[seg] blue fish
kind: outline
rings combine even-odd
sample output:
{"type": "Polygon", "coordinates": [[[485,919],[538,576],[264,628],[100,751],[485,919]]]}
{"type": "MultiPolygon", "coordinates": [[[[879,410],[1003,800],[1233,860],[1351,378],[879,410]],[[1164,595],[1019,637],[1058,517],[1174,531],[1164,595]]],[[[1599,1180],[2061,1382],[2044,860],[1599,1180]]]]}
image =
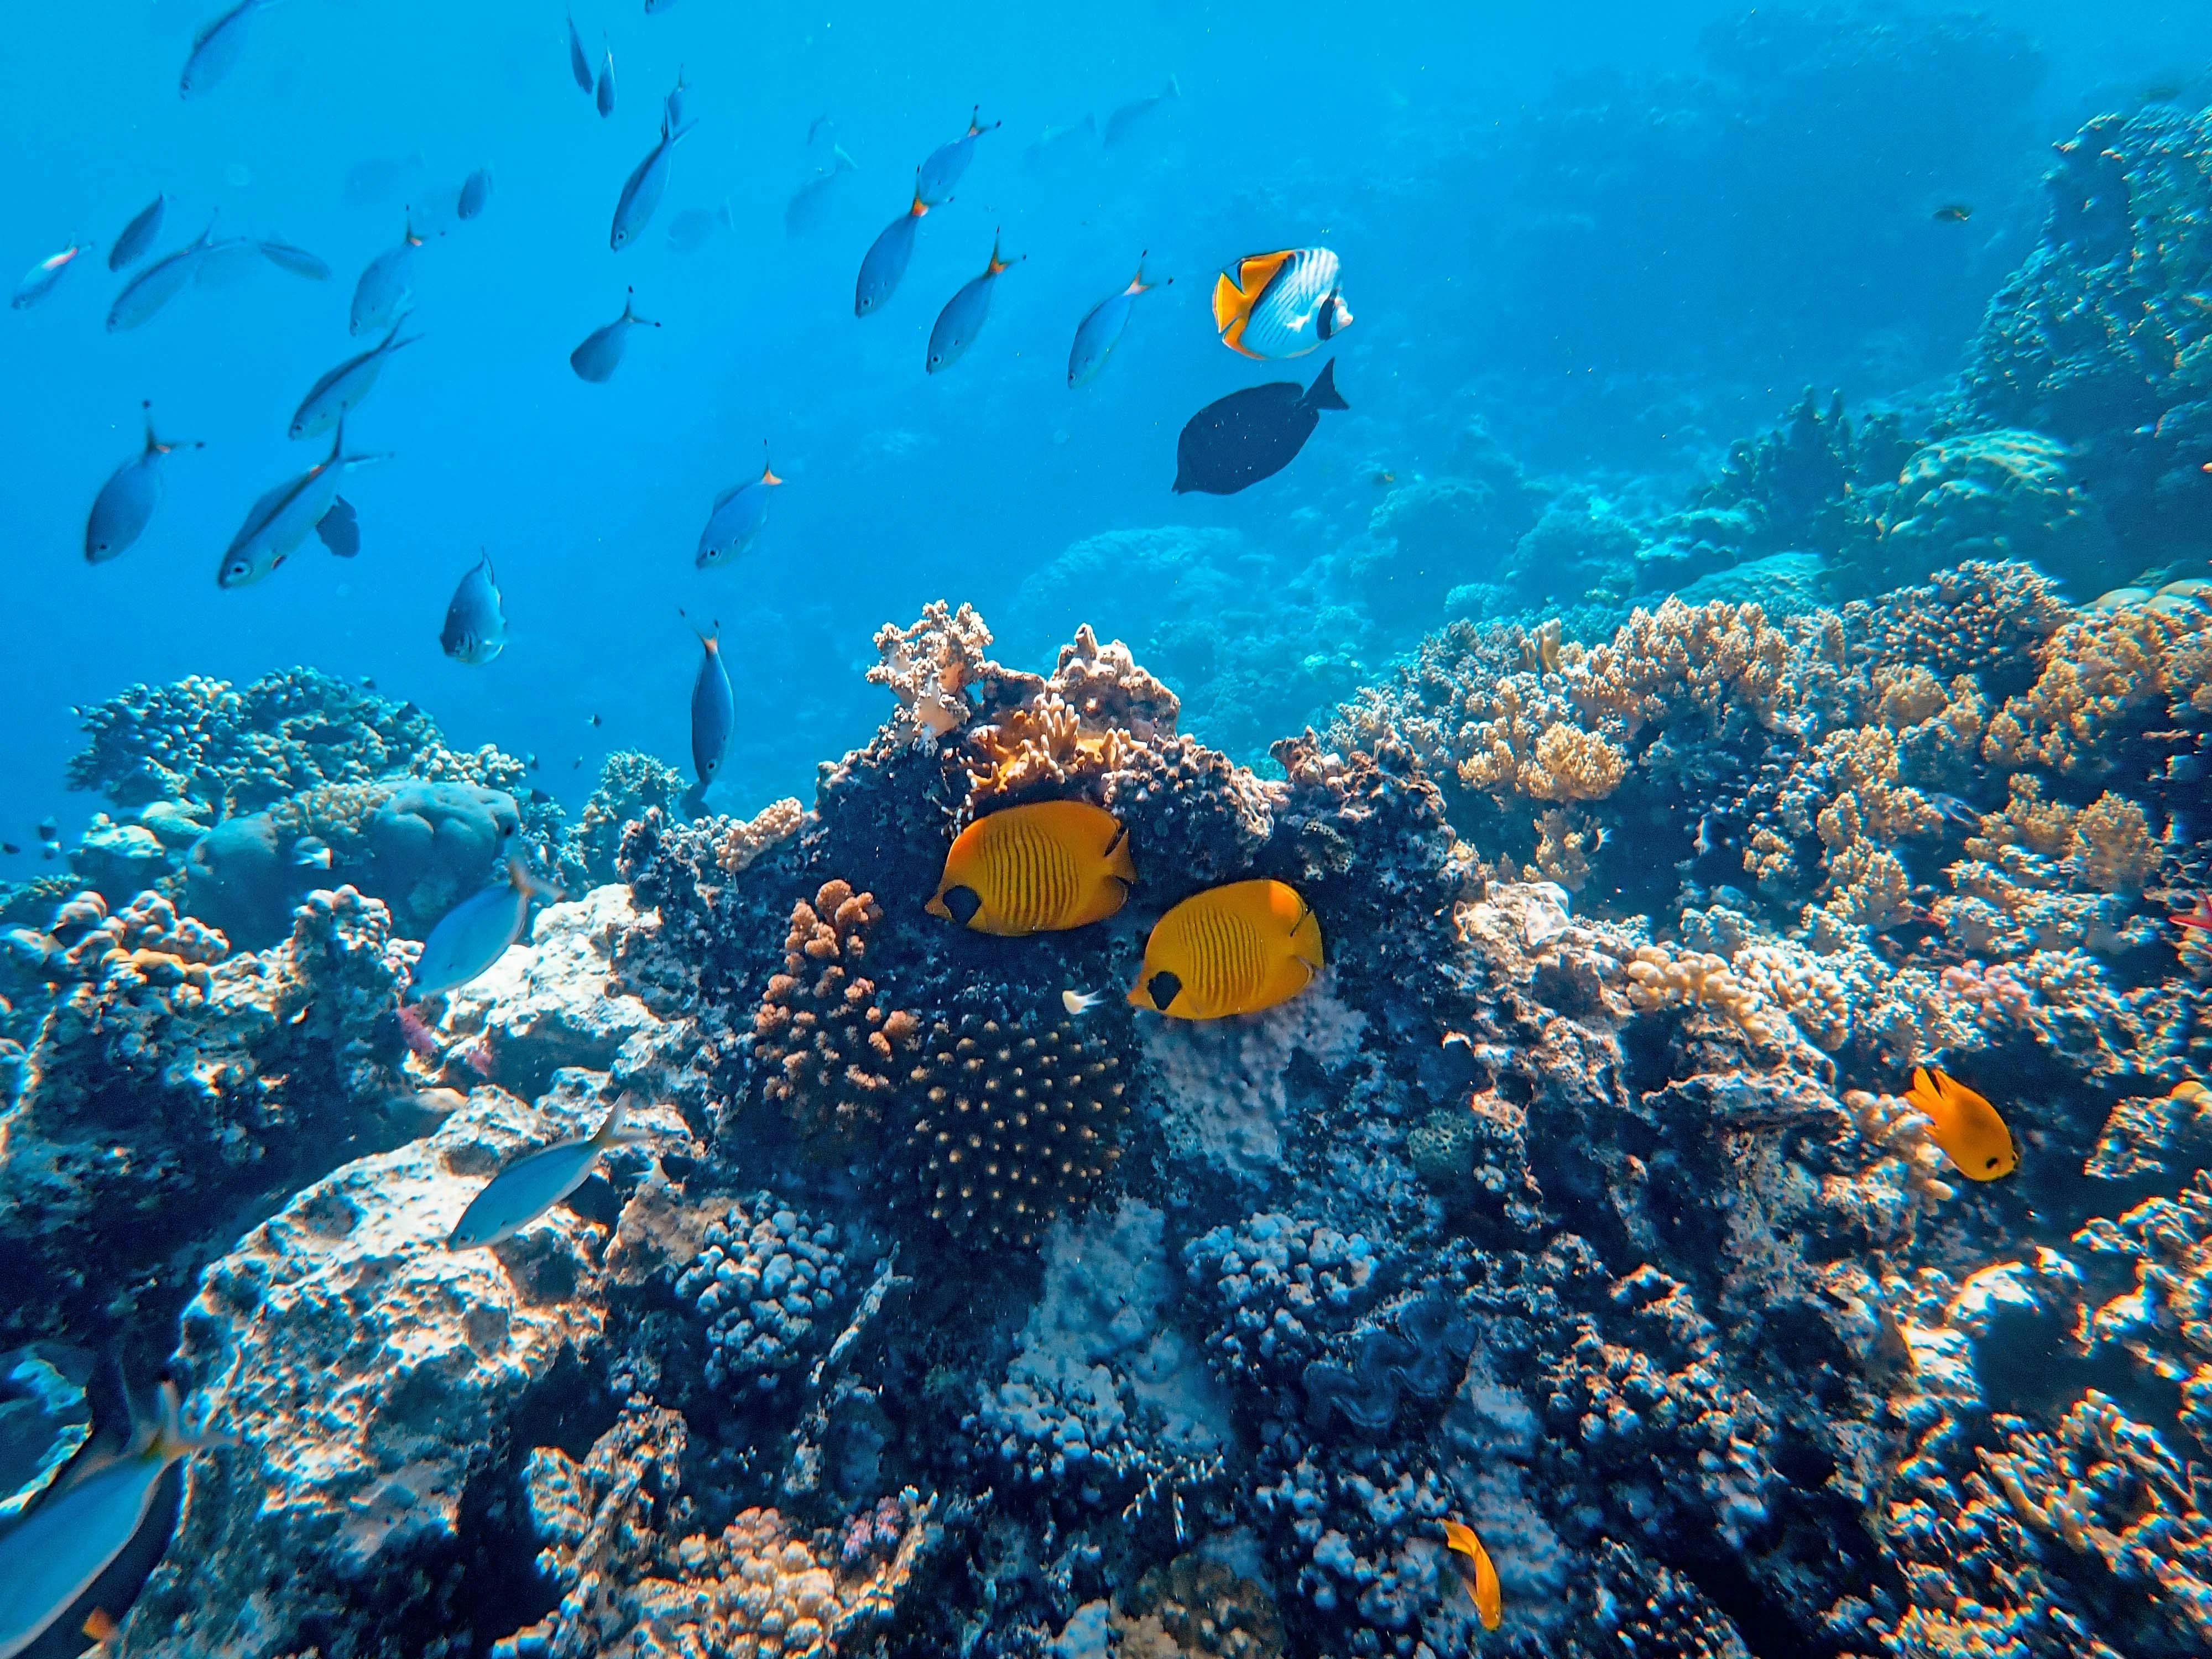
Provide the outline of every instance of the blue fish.
{"type": "Polygon", "coordinates": [[[179,79],[180,96],[189,99],[208,91],[232,71],[243,52],[253,15],[265,5],[276,0],[240,0],[236,5],[206,25],[198,32],[179,79]]]}
{"type": "Polygon", "coordinates": [[[330,509],[315,525],[315,533],[334,556],[349,559],[358,556],[361,544],[357,513],[350,502],[341,496],[334,499],[330,509]]]}
{"type": "Polygon", "coordinates": [[[324,374],[315,383],[297,409],[288,429],[293,441],[317,435],[333,428],[367,398],[392,354],[422,339],[421,334],[399,339],[400,324],[395,323],[383,342],[324,374]]]}
{"type": "Polygon", "coordinates": [[[787,201],[784,215],[787,234],[796,237],[818,228],[827,216],[837,183],[844,173],[857,170],[857,166],[842,147],[834,145],[831,165],[817,168],[815,175],[798,188],[787,201]]]}
{"type": "Polygon", "coordinates": [[[26,309],[45,299],[55,288],[67,270],[79,258],[91,251],[89,244],[73,244],[35,264],[26,275],[14,294],[12,302],[14,308],[26,309]]]}
{"type": "Polygon", "coordinates": [[[330,455],[304,474],[272,488],[255,502],[223,556],[217,574],[218,585],[227,589],[253,584],[267,577],[338,508],[344,508],[331,532],[341,539],[332,550],[350,556],[343,544],[352,523],[352,511],[337,495],[344,474],[356,467],[386,459],[383,454],[346,454],[343,420],[339,422],[330,455]]]}
{"type": "Polygon", "coordinates": [[[1140,254],[1139,265],[1131,283],[1122,290],[1098,304],[1080,322],[1072,347],[1068,368],[1068,384],[1072,390],[1089,383],[1101,372],[1125,331],[1135,297],[1158,284],[1146,282],[1143,267],[1144,254],[1140,254]]]}
{"type": "Polygon", "coordinates": [[[129,222],[111,248],[107,264],[111,271],[119,271],[143,257],[158,235],[165,216],[167,200],[166,193],[160,194],[129,222]]]}
{"type": "Polygon", "coordinates": [[[260,240],[256,245],[262,255],[272,264],[291,274],[313,281],[326,281],[332,273],[328,264],[307,251],[281,241],[260,240]]]}
{"type": "MultiPolygon", "coordinates": [[[[664,116],[671,129],[680,129],[684,124],[684,105],[687,90],[683,68],[679,65],[678,77],[675,85],[664,98],[664,116]]],[[[648,0],[647,10],[653,8],[648,0]]]]}
{"type": "Polygon", "coordinates": [[[988,319],[996,279],[1011,264],[1000,258],[996,235],[986,271],[963,286],[943,308],[932,331],[926,359],[926,372],[933,374],[955,363],[978,336],[988,319]]]}
{"type": "Polygon", "coordinates": [[[887,301],[896,289],[910,262],[917,228],[929,205],[920,195],[918,173],[916,191],[908,210],[882,231],[865,256],[856,283],[855,315],[864,317],[887,301]]]}
{"type": "Polygon", "coordinates": [[[690,208],[678,214],[671,224],[665,239],[672,252],[686,257],[696,253],[719,233],[733,228],[733,221],[726,199],[716,209],[690,208]]]}
{"type": "Polygon", "coordinates": [[[465,221],[477,217],[484,210],[492,192],[493,181],[491,170],[486,167],[477,168],[465,180],[459,195],[457,210],[459,217],[465,221]]]}
{"type": "Polygon", "coordinates": [[[568,18],[568,27],[570,65],[573,77],[582,91],[588,95],[594,92],[594,82],[591,67],[571,13],[568,18]]]}
{"type": "Polygon", "coordinates": [[[664,118],[659,142],[630,173],[621,192],[611,226],[611,247],[618,252],[642,235],[666,191],[673,148],[697,125],[696,121],[680,129],[672,127],[664,118]]]}
{"type": "Polygon", "coordinates": [[[522,934],[533,897],[556,902],[564,898],[561,890],[538,878],[519,854],[509,854],[506,860],[508,884],[486,888],[452,907],[432,928],[410,975],[407,1000],[416,1002],[467,984],[489,969],[522,934]]]}
{"type": "Polygon", "coordinates": [[[125,463],[106,481],[95,499],[88,519],[84,544],[85,558],[93,564],[118,557],[141,537],[164,496],[161,459],[177,449],[202,447],[200,441],[162,441],[156,434],[148,403],[141,406],[145,410],[145,438],[141,454],[125,463]]]}
{"type": "Polygon", "coordinates": [[[580,379],[594,383],[604,383],[611,378],[623,359],[629,329],[638,325],[660,327],[659,322],[638,317],[634,311],[634,289],[627,290],[624,311],[616,320],[594,331],[570,355],[571,368],[580,379]]]}
{"type": "Polygon", "coordinates": [[[720,654],[718,634],[699,633],[703,655],[695,679],[690,704],[692,750],[697,782],[694,790],[687,793],[687,801],[696,802],[720,773],[734,724],[734,702],[731,684],[720,654]]]}
{"type": "Polygon", "coordinates": [[[0,1659],[13,1659],[49,1632],[124,1551],[146,1522],[162,1476],[171,1465],[199,1451],[236,1445],[229,1437],[181,1430],[176,1388],[164,1383],[161,1416],[155,1423],[137,1425],[127,1450],[105,1458],[88,1451],[21,1522],[0,1538],[0,1659]]]}
{"type": "Polygon", "coordinates": [[[611,118],[614,112],[616,104],[616,91],[611,46],[605,52],[594,92],[596,107],[602,118],[611,118]]]}
{"type": "Polygon", "coordinates": [[[770,500],[769,489],[784,483],[766,464],[760,477],[725,491],[716,499],[710,518],[700,536],[695,562],[699,569],[716,568],[748,551],[764,527],[770,500]]]}
{"type": "Polygon", "coordinates": [[[467,1206],[447,1242],[449,1251],[487,1247],[501,1243],[546,1213],[575,1191],[590,1176],[602,1154],[615,1146],[646,1139],[646,1133],[624,1127],[628,1097],[617,1100],[594,1135],[564,1141],[527,1155],[501,1170],[467,1206]]]}
{"type": "Polygon", "coordinates": [[[971,111],[971,118],[963,136],[939,147],[922,164],[917,173],[916,196],[933,207],[947,202],[971,162],[976,138],[986,132],[996,130],[1000,122],[994,122],[988,128],[979,125],[980,104],[971,111]]]}
{"type": "Polygon", "coordinates": [[[1103,129],[1103,143],[1108,148],[1114,148],[1125,142],[1146,122],[1146,118],[1158,107],[1181,96],[1179,80],[1172,74],[1162,93],[1121,106],[1110,113],[1103,129]]]}
{"type": "Polygon", "coordinates": [[[480,666],[495,659],[503,649],[507,632],[501,599],[487,550],[476,566],[463,576],[452,598],[440,638],[445,654],[464,664],[480,666]]]}
{"type": "Polygon", "coordinates": [[[363,270],[356,284],[350,307],[349,332],[356,337],[392,326],[404,314],[412,299],[411,276],[414,255],[424,240],[416,233],[410,212],[407,216],[402,242],[375,257],[363,270]]]}
{"type": "Polygon", "coordinates": [[[213,216],[198,240],[157,259],[131,277],[117,296],[107,314],[105,325],[111,333],[136,328],[149,320],[196,278],[201,262],[212,246],[213,216]]]}

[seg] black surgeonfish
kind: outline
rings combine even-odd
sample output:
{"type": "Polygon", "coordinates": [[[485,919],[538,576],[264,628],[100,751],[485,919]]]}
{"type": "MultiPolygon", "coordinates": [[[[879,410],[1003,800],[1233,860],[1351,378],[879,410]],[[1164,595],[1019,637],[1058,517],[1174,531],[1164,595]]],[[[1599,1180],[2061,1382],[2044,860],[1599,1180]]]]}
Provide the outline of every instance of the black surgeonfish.
{"type": "Polygon", "coordinates": [[[1235,494],[1280,471],[1297,457],[1317,425],[1321,411],[1349,409],[1333,385],[1334,359],[1325,365],[1310,388],[1302,388],[1295,382],[1274,382],[1237,392],[1203,408],[1183,428],[1178,441],[1175,493],[1235,494]]]}

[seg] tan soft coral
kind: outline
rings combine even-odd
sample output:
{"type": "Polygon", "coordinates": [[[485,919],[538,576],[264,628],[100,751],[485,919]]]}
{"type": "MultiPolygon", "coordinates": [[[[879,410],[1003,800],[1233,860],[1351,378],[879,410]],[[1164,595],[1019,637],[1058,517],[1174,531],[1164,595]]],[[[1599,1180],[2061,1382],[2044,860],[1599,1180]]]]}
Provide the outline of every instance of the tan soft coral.
{"type": "MultiPolygon", "coordinates": [[[[1760,606],[1716,601],[1693,608],[1672,597],[1654,611],[1638,608],[1609,642],[1581,654],[1563,671],[1576,704],[1608,731],[1626,739],[1687,708],[1702,711],[1717,732],[1729,711],[1744,708],[1763,726],[1774,729],[1790,724],[1805,689],[1793,682],[1793,669],[1802,665],[1788,635],[1769,623],[1760,606]]],[[[1840,637],[1834,650],[1840,660],[1840,637]]]]}
{"type": "Polygon", "coordinates": [[[732,817],[718,821],[714,836],[716,865],[726,874],[738,874],[765,853],[783,842],[797,831],[805,814],[796,798],[786,798],[769,804],[750,820],[732,817]]]}
{"type": "Polygon", "coordinates": [[[2068,856],[2080,880],[2098,890],[2113,893],[2139,893],[2160,868],[2160,852],[2143,808],[2134,801],[2108,791],[2075,816],[2068,856]]]}
{"type": "Polygon", "coordinates": [[[1638,945],[1626,963],[1629,1002],[1638,1010],[1650,1011],[1675,1006],[1711,1006],[1734,1021],[1753,1043],[1764,1046],[1784,1045],[1796,1035],[1786,1016],[1747,980],[1738,977],[1723,958],[1705,952],[1683,951],[1665,945],[1638,945]]]}
{"type": "Polygon", "coordinates": [[[1123,767],[1130,741],[1120,729],[1088,730],[1076,709],[1058,694],[1048,694],[1033,706],[1013,708],[969,732],[963,757],[970,787],[961,817],[970,819],[994,804],[1037,793],[1064,794],[1123,767]]]}
{"type": "Polygon", "coordinates": [[[2131,725],[2193,696],[2196,687],[2176,686],[2173,670],[2194,660],[2198,648],[2192,639],[2206,628],[2203,617],[2127,607],[2083,614],[2058,629],[2043,651],[2039,676],[2028,690],[2009,699],[1990,720],[1983,747],[1984,759],[1998,767],[2041,766],[2065,775],[2098,775],[2110,769],[2131,725]],[[2191,650],[2177,654],[2175,647],[2191,641],[2191,650]]]}
{"type": "Polygon", "coordinates": [[[903,735],[912,738],[942,738],[964,723],[970,710],[962,693],[984,670],[993,635],[972,605],[963,604],[957,614],[942,600],[928,602],[920,620],[906,629],[887,623],[873,636],[880,663],[866,672],[868,682],[887,686],[899,700],[903,735]]]}

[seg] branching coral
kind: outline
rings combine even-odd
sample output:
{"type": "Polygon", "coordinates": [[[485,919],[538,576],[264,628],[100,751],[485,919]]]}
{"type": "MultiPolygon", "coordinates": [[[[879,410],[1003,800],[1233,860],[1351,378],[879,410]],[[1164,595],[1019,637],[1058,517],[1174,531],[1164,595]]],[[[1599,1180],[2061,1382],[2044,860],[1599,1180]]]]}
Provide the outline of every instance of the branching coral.
{"type": "Polygon", "coordinates": [[[874,981],[860,974],[871,929],[883,916],[871,893],[855,894],[848,883],[834,880],[822,884],[811,904],[803,899],[793,908],[785,945],[784,971],[770,978],[754,1019],[755,1053],[765,1075],[763,1096],[782,1111],[804,1139],[823,1153],[864,1146],[876,1135],[900,1073],[900,1057],[914,1046],[921,1026],[915,1015],[884,1006],[874,981]]]}

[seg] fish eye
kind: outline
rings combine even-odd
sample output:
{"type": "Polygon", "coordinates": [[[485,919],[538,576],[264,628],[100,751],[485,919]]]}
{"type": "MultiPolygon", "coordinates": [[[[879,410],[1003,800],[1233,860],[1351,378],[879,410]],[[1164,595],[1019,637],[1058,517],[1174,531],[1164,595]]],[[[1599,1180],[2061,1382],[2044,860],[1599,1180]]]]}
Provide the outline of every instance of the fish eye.
{"type": "Polygon", "coordinates": [[[944,902],[957,921],[963,926],[969,925],[982,908],[980,896],[972,889],[964,885],[955,885],[944,894],[944,902]]]}
{"type": "Polygon", "coordinates": [[[1146,989],[1158,1011],[1165,1012],[1183,988],[1180,978],[1170,971],[1163,969],[1154,974],[1146,983],[1146,989]]]}

